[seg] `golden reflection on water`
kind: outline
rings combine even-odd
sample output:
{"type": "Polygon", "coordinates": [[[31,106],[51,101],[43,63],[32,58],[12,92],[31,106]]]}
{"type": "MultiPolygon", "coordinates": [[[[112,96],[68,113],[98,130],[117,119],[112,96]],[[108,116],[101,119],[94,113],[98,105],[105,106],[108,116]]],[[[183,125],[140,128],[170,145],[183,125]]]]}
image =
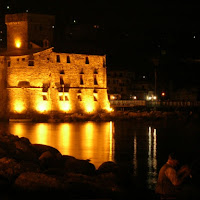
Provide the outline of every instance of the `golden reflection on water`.
{"type": "Polygon", "coordinates": [[[14,123],[10,124],[9,129],[11,133],[20,137],[28,137],[31,143],[43,144],[52,146],[56,148],[64,155],[70,155],[75,157],[79,159],[90,159],[93,164],[97,167],[101,164],[106,161],[113,161],[114,155],[114,136],[113,138],[114,130],[114,122],[104,122],[100,123],[90,122],[79,122],[75,123],[29,123],[14,123]]]}

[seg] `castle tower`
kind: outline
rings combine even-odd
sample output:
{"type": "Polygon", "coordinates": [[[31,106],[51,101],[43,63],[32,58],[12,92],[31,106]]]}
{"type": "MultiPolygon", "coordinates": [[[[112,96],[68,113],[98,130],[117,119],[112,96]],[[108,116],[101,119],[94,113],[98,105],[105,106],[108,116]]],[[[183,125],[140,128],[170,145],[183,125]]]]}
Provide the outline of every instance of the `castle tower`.
{"type": "Polygon", "coordinates": [[[10,14],[6,15],[5,20],[5,22],[7,26],[7,50],[24,49],[39,48],[43,47],[46,48],[50,47],[53,41],[53,32],[55,20],[54,16],[46,15],[35,14],[25,13],[21,13],[17,14],[10,14]]]}

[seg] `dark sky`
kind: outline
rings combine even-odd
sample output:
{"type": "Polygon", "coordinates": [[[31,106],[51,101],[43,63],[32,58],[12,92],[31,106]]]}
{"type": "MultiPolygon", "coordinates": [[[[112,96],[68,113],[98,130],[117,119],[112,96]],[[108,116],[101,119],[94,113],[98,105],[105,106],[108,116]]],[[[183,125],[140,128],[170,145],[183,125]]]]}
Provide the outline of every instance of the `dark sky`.
{"type": "MultiPolygon", "coordinates": [[[[160,59],[159,69],[164,73],[176,68],[178,74],[185,64],[188,71],[188,65],[181,61],[193,58],[199,58],[200,53],[200,5],[191,1],[162,0],[158,1],[148,1],[140,0],[136,1],[124,0],[42,0],[26,0],[0,0],[0,23],[5,23],[2,22],[4,14],[9,13],[24,12],[27,10],[31,13],[42,13],[55,15],[56,21],[57,31],[62,33],[62,25],[70,24],[75,18],[78,24],[99,24],[107,36],[100,42],[107,55],[107,64],[111,67],[117,67],[128,68],[132,70],[152,70],[154,66],[152,66],[151,58],[155,57],[160,59]],[[9,4],[9,9],[6,8],[9,4]]],[[[196,64],[192,71],[197,70],[196,64]]]]}

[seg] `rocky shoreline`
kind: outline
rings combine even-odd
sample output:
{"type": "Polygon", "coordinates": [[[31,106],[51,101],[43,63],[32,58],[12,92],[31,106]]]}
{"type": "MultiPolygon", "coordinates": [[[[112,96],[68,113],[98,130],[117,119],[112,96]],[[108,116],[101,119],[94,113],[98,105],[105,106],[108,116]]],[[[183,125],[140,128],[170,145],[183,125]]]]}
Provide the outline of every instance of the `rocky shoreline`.
{"type": "Polygon", "coordinates": [[[34,122],[66,122],[87,121],[109,121],[128,120],[147,121],[166,120],[170,119],[185,120],[192,120],[199,117],[198,111],[185,110],[181,111],[180,110],[174,111],[169,111],[149,110],[150,111],[144,110],[137,110],[135,111],[116,111],[108,113],[109,112],[102,112],[93,114],[77,113],[62,113],[64,114],[56,113],[51,113],[51,115],[47,114],[35,114],[30,116],[20,115],[13,115],[9,117],[10,121],[24,120],[28,120],[34,122]]]}
{"type": "Polygon", "coordinates": [[[88,160],[80,160],[68,155],[63,155],[56,149],[50,146],[39,144],[31,144],[27,138],[17,136],[3,132],[0,135],[0,186],[1,194],[4,194],[8,198],[12,199],[13,195],[18,195],[22,200],[22,196],[25,200],[28,194],[29,200],[31,197],[38,198],[44,196],[49,198],[62,195],[69,198],[109,198],[118,197],[122,192],[120,185],[120,181],[118,178],[119,168],[116,163],[109,161],[101,164],[98,169],[88,160]]]}

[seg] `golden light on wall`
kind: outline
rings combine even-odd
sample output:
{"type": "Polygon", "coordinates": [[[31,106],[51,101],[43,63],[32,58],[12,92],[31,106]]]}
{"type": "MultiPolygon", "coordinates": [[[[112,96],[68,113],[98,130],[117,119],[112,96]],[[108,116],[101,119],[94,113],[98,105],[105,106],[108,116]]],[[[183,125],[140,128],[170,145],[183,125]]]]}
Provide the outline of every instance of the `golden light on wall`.
{"type": "Polygon", "coordinates": [[[109,112],[113,112],[115,110],[113,108],[109,107],[108,107],[105,109],[109,112]]]}
{"type": "Polygon", "coordinates": [[[65,102],[67,101],[62,101],[64,102],[59,102],[60,110],[63,111],[67,112],[71,110],[71,105],[69,101],[65,102]]]}
{"type": "Polygon", "coordinates": [[[20,39],[16,39],[15,42],[15,46],[16,48],[20,48],[22,44],[20,39]]]}
{"type": "Polygon", "coordinates": [[[94,112],[94,102],[91,100],[87,100],[86,102],[85,100],[84,108],[85,106],[85,110],[87,113],[91,113],[94,112]]]}
{"type": "Polygon", "coordinates": [[[25,108],[23,102],[21,101],[16,101],[14,104],[14,111],[20,113],[22,113],[23,112],[25,108]]]}
{"type": "Polygon", "coordinates": [[[41,101],[40,103],[39,101],[36,107],[36,110],[42,113],[46,111],[48,111],[48,102],[41,101]]]}

